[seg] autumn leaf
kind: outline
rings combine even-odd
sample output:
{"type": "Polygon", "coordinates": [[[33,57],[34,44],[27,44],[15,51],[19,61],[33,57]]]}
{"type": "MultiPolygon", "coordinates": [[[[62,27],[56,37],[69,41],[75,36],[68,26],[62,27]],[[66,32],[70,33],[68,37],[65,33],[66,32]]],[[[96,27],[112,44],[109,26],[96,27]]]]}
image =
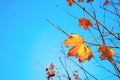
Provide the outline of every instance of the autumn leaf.
{"type": "Polygon", "coordinates": [[[74,0],[67,0],[68,5],[71,6],[74,2],[74,0]]]}
{"type": "Polygon", "coordinates": [[[54,64],[50,64],[46,69],[46,72],[48,70],[52,70],[54,68],[54,64]]]}
{"type": "Polygon", "coordinates": [[[64,44],[67,46],[73,46],[70,50],[69,48],[68,55],[69,57],[74,56],[76,56],[79,60],[80,62],[84,62],[85,60],[89,60],[93,57],[92,52],[90,48],[84,44],[84,39],[80,36],[76,34],[71,34],[73,35],[68,36],[67,40],[64,41],[64,44]]]}
{"type": "Polygon", "coordinates": [[[56,75],[54,74],[57,74],[58,70],[54,70],[55,65],[54,64],[50,64],[46,69],[47,75],[47,80],[49,80],[56,75]]]}
{"type": "Polygon", "coordinates": [[[56,71],[48,71],[47,74],[48,74],[47,79],[50,80],[50,78],[54,77],[55,75],[58,71],[59,70],[54,70],[56,71]]]}
{"type": "Polygon", "coordinates": [[[98,52],[101,52],[102,53],[100,57],[102,61],[103,60],[107,58],[110,62],[113,62],[113,57],[112,57],[115,53],[113,49],[110,48],[103,44],[101,45],[100,46],[98,50],[98,52]]]}
{"type": "Polygon", "coordinates": [[[107,0],[105,0],[104,4],[106,7],[109,3],[109,1],[107,0]]]}
{"type": "Polygon", "coordinates": [[[79,76],[78,75],[76,69],[73,73],[73,75],[75,78],[75,80],[80,80],[79,76]]]}
{"type": "Polygon", "coordinates": [[[88,27],[91,26],[92,26],[92,22],[89,20],[91,19],[79,18],[79,26],[84,26],[82,27],[86,30],[88,30],[88,27]]]}

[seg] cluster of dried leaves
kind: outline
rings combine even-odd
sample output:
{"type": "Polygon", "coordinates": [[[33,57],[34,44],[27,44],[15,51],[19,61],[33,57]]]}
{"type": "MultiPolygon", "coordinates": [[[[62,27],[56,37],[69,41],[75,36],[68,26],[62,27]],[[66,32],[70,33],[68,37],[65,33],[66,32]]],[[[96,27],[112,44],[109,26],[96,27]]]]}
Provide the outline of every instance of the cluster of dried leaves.
{"type": "MultiPolygon", "coordinates": [[[[72,6],[73,3],[74,5],[74,0],[67,0],[68,5],[71,6],[72,6]]],[[[102,4],[107,6],[109,3],[109,1],[107,0],[105,0],[104,4],[102,4]]],[[[85,2],[89,3],[95,1],[93,0],[88,0],[85,2]]],[[[78,0],[78,2],[84,2],[84,0],[78,0]]]]}
{"type": "Polygon", "coordinates": [[[46,69],[47,75],[47,80],[50,80],[53,76],[54,78],[55,74],[59,71],[58,70],[54,70],[55,65],[54,64],[50,64],[46,69]]]}

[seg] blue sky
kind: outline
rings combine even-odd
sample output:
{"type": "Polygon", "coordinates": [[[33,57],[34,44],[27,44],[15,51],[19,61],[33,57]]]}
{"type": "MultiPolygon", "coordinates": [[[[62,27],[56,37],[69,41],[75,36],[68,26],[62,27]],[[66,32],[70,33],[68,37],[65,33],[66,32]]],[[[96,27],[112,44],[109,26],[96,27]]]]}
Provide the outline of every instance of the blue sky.
{"type": "MultiPolygon", "coordinates": [[[[89,39],[91,36],[88,37],[89,33],[90,32],[86,32],[83,28],[79,28],[77,19],[74,18],[68,15],[62,8],[78,17],[86,17],[90,18],[89,16],[83,13],[83,11],[76,6],[74,5],[71,7],[68,6],[65,0],[51,0],[53,1],[47,0],[0,0],[0,37],[1,35],[0,46],[0,80],[46,80],[45,78],[46,74],[44,70],[47,65],[51,63],[54,63],[58,69],[62,72],[64,72],[59,62],[58,57],[63,55],[64,54],[60,53],[61,47],[60,49],[61,45],[66,38],[66,36],[62,33],[51,26],[46,20],[47,19],[51,20],[52,21],[63,28],[66,32],[71,33],[76,33],[82,35],[85,39],[92,40],[90,39],[89,39]],[[38,64],[39,65],[35,66],[34,66],[37,62],[38,64]]],[[[97,77],[102,78],[108,76],[106,71],[104,71],[105,75],[102,71],[101,73],[103,74],[98,73],[103,70],[94,71],[100,68],[95,66],[97,65],[89,66],[86,65],[90,65],[95,62],[92,58],[92,60],[89,64],[87,60],[84,64],[86,69],[92,73],[97,75],[97,77]]],[[[113,69],[110,64],[106,61],[104,61],[103,64],[110,65],[110,68],[113,69]],[[104,63],[107,62],[108,64],[104,63]]],[[[69,66],[76,66],[69,61],[68,61],[69,66]]],[[[112,78],[108,80],[117,80],[117,78],[112,77],[112,78]]],[[[68,48],[64,47],[67,53],[68,48]]],[[[96,54],[98,59],[100,54],[96,54]]],[[[98,11],[96,6],[96,12],[99,12],[99,9],[98,11]]],[[[102,21],[101,17],[102,15],[98,18],[102,21]]],[[[81,76],[83,75],[84,76],[82,72],[80,72],[81,76]]],[[[90,7],[85,4],[85,6],[89,8],[90,7]]],[[[80,69],[76,67],[75,67],[78,71],[80,69]]],[[[94,5],[96,4],[97,6],[97,1],[94,5]]]]}

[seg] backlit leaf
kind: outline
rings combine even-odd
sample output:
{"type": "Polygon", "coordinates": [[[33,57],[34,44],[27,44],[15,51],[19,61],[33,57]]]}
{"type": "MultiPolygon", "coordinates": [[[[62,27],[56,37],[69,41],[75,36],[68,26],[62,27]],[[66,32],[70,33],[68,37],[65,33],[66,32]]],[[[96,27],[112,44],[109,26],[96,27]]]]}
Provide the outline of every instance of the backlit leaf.
{"type": "Polygon", "coordinates": [[[91,26],[92,26],[92,22],[89,20],[91,19],[79,18],[79,24],[77,25],[82,26],[84,26],[82,27],[86,30],[88,30],[88,27],[91,26]]]}
{"type": "Polygon", "coordinates": [[[109,1],[107,0],[105,0],[104,4],[106,7],[109,3],[109,1]]]}
{"type": "Polygon", "coordinates": [[[86,60],[90,60],[93,56],[92,52],[90,48],[84,44],[84,39],[80,36],[76,34],[71,34],[73,35],[68,36],[67,40],[64,41],[64,44],[67,46],[73,46],[70,50],[69,48],[68,55],[69,56],[74,56],[78,58],[80,62],[84,62],[86,60]]]}
{"type": "Polygon", "coordinates": [[[71,6],[74,2],[74,0],[67,0],[68,5],[71,6]]]}
{"type": "Polygon", "coordinates": [[[51,80],[51,78],[55,76],[55,74],[59,71],[57,70],[53,70],[55,65],[54,64],[50,64],[46,69],[47,75],[47,80],[51,80]]]}
{"type": "Polygon", "coordinates": [[[50,64],[46,69],[46,72],[48,70],[52,70],[54,68],[54,64],[50,64]]]}
{"type": "Polygon", "coordinates": [[[100,46],[98,50],[98,52],[101,52],[102,53],[100,58],[102,59],[100,60],[103,60],[107,58],[110,62],[113,62],[113,57],[112,57],[115,53],[113,49],[110,48],[103,44],[101,45],[100,46]]]}
{"type": "Polygon", "coordinates": [[[56,71],[48,71],[47,74],[48,74],[47,79],[50,80],[50,78],[54,77],[55,75],[58,71],[59,70],[54,70],[56,71]]]}

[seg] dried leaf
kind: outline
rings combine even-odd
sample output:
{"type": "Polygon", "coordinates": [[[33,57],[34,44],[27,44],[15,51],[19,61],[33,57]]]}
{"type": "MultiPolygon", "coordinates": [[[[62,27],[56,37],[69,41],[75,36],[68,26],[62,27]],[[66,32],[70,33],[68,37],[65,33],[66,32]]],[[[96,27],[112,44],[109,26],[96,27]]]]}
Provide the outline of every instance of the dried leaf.
{"type": "Polygon", "coordinates": [[[52,70],[54,68],[54,64],[50,64],[46,69],[46,72],[48,70],[52,70]]]}
{"type": "Polygon", "coordinates": [[[93,57],[92,52],[90,48],[84,44],[84,39],[80,36],[76,34],[71,34],[73,35],[68,36],[67,40],[64,41],[64,44],[67,46],[73,46],[70,50],[69,48],[68,55],[69,56],[76,56],[79,60],[80,62],[84,62],[85,60],[89,60],[93,57]]]}
{"type": "Polygon", "coordinates": [[[74,70],[73,75],[75,78],[75,80],[80,80],[79,76],[78,75],[76,70],[75,72],[74,70]]]}
{"type": "Polygon", "coordinates": [[[71,6],[72,6],[72,5],[74,2],[74,0],[67,0],[68,5],[71,6]]]}
{"type": "Polygon", "coordinates": [[[92,22],[89,20],[91,19],[79,18],[79,26],[84,26],[82,27],[86,30],[88,30],[88,27],[91,26],[92,26],[92,22]]]}
{"type": "Polygon", "coordinates": [[[54,64],[50,64],[46,69],[47,75],[47,80],[50,80],[53,76],[54,78],[55,74],[59,71],[57,70],[53,70],[55,65],[54,64]]]}
{"type": "Polygon", "coordinates": [[[113,62],[113,57],[112,57],[115,53],[113,49],[112,51],[112,49],[107,47],[107,46],[103,44],[101,45],[100,46],[98,50],[98,52],[101,52],[102,53],[100,58],[102,59],[100,60],[103,60],[107,58],[110,62],[113,62]]]}
{"type": "Polygon", "coordinates": [[[50,78],[54,77],[55,75],[58,71],[59,70],[54,70],[56,71],[48,71],[47,74],[48,74],[47,79],[50,80],[50,78]]]}
{"type": "Polygon", "coordinates": [[[104,4],[106,7],[109,3],[109,1],[107,0],[105,0],[104,4]]]}

